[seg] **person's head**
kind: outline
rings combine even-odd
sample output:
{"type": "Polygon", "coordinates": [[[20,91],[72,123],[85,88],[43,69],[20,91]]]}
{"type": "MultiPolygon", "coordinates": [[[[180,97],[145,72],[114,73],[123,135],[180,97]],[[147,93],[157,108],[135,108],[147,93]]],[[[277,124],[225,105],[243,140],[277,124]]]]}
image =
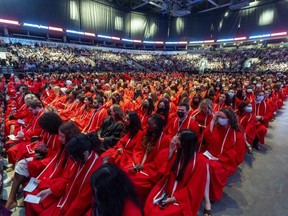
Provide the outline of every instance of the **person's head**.
{"type": "Polygon", "coordinates": [[[89,106],[93,104],[93,98],[90,96],[86,97],[85,96],[84,102],[86,106],[89,106]]]}
{"type": "Polygon", "coordinates": [[[27,106],[29,111],[34,115],[37,115],[42,108],[42,104],[40,100],[36,99],[33,99],[29,102],[31,103],[27,106]]]}
{"type": "Polygon", "coordinates": [[[148,118],[147,125],[147,131],[150,132],[161,133],[164,127],[164,121],[160,115],[158,114],[154,114],[152,115],[148,118]]]}
{"type": "Polygon", "coordinates": [[[93,101],[93,105],[95,109],[98,109],[103,105],[104,101],[102,97],[100,96],[96,96],[93,101]]]}
{"type": "Polygon", "coordinates": [[[226,102],[226,98],[227,100],[226,94],[221,93],[219,96],[218,100],[220,104],[225,104],[226,102]]]}
{"type": "Polygon", "coordinates": [[[238,113],[239,113],[241,114],[246,112],[247,113],[251,113],[252,111],[252,104],[250,102],[244,101],[242,102],[241,102],[238,108],[238,113]]]}
{"type": "Polygon", "coordinates": [[[73,121],[67,121],[59,127],[59,139],[63,145],[67,143],[73,138],[80,134],[81,132],[79,128],[77,126],[73,121]]]}
{"type": "Polygon", "coordinates": [[[130,133],[130,136],[131,138],[135,136],[140,129],[142,129],[141,122],[137,113],[132,111],[130,111],[126,116],[126,122],[125,120],[126,126],[126,127],[130,133]]]}
{"type": "Polygon", "coordinates": [[[124,206],[126,201],[129,200],[133,202],[137,205],[141,211],[142,208],[138,198],[131,181],[125,173],[114,165],[109,163],[105,163],[95,171],[92,175],[90,180],[90,184],[93,190],[94,202],[92,206],[92,215],[97,215],[96,211],[97,212],[101,212],[101,216],[123,215],[124,206]]]}
{"type": "Polygon", "coordinates": [[[29,107],[29,105],[30,105],[32,100],[37,99],[37,97],[33,94],[27,94],[26,96],[25,94],[24,101],[27,107],[29,107]]]}
{"type": "Polygon", "coordinates": [[[178,136],[178,140],[177,147],[178,147],[176,159],[173,166],[173,170],[177,169],[180,161],[183,162],[182,168],[180,169],[176,178],[178,181],[182,180],[186,168],[190,160],[194,158],[194,154],[197,150],[197,138],[196,133],[191,130],[187,129],[179,132],[178,136]]]}
{"type": "Polygon", "coordinates": [[[199,109],[200,111],[205,113],[208,114],[212,114],[213,110],[213,104],[211,100],[209,99],[203,99],[199,105],[199,109]]]}
{"type": "Polygon", "coordinates": [[[256,102],[260,102],[264,100],[265,96],[264,90],[256,90],[254,93],[256,102]]]}
{"type": "Polygon", "coordinates": [[[185,103],[186,102],[182,102],[178,104],[177,109],[177,114],[179,118],[180,119],[184,119],[187,115],[189,111],[189,104],[185,103]]]}
{"type": "Polygon", "coordinates": [[[230,99],[234,98],[235,94],[235,90],[232,88],[233,89],[229,89],[228,94],[228,95],[230,98],[230,99]]]}
{"type": "Polygon", "coordinates": [[[170,109],[169,104],[169,102],[165,99],[164,98],[160,100],[157,106],[157,113],[164,115],[168,110],[169,113],[169,107],[170,109]]]}
{"type": "Polygon", "coordinates": [[[121,95],[120,97],[119,93],[115,93],[117,92],[113,93],[111,97],[113,105],[114,104],[119,104],[121,100],[121,95]]]}
{"type": "Polygon", "coordinates": [[[152,98],[148,97],[148,98],[143,99],[142,104],[142,108],[148,111],[147,112],[148,115],[151,114],[154,109],[154,104],[152,98]]]}
{"type": "Polygon", "coordinates": [[[61,126],[62,122],[62,121],[59,115],[53,112],[47,112],[42,115],[39,120],[39,124],[42,129],[50,134],[58,134],[59,127],[61,126]]]}
{"type": "Polygon", "coordinates": [[[110,108],[110,117],[115,121],[119,121],[124,119],[124,114],[120,106],[116,104],[113,104],[110,108]]]}
{"type": "Polygon", "coordinates": [[[71,139],[66,145],[66,150],[70,158],[77,163],[82,164],[83,166],[88,159],[94,147],[90,137],[84,134],[79,134],[79,135],[71,139]]]}
{"type": "Polygon", "coordinates": [[[230,108],[225,108],[218,111],[218,118],[217,120],[219,125],[224,126],[232,126],[230,127],[236,130],[240,130],[240,128],[238,120],[234,111],[230,108]]]}

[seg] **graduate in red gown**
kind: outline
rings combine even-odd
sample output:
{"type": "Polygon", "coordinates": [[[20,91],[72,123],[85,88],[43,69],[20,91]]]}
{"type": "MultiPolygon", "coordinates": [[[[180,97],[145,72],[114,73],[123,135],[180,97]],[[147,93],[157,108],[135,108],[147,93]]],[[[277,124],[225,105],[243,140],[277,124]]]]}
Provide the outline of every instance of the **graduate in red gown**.
{"type": "Polygon", "coordinates": [[[199,146],[198,151],[200,152],[205,150],[207,148],[203,145],[203,131],[210,123],[213,117],[212,112],[213,114],[213,104],[211,100],[209,99],[203,99],[200,104],[198,109],[194,111],[190,114],[190,118],[191,118],[197,122],[200,128],[200,136],[198,142],[199,140],[199,146]]]}
{"type": "MultiPolygon", "coordinates": [[[[62,122],[60,118],[57,114],[50,112],[43,114],[39,120],[39,124],[45,132],[45,136],[42,141],[35,149],[32,149],[33,152],[31,152],[30,157],[19,161],[16,165],[15,170],[15,175],[13,178],[13,182],[11,190],[7,201],[5,206],[8,210],[17,206],[16,195],[21,184],[24,184],[27,180],[28,177],[35,177],[40,174],[43,169],[47,166],[61,146],[58,137],[58,130],[62,122]]],[[[25,153],[21,156],[24,157],[25,153]]]]}
{"type": "Polygon", "coordinates": [[[255,91],[254,96],[255,94],[255,100],[253,104],[252,105],[256,118],[256,136],[253,142],[253,147],[258,150],[260,149],[259,143],[264,145],[265,141],[265,134],[266,136],[268,130],[267,129],[269,125],[269,120],[272,118],[273,114],[273,110],[269,104],[264,100],[264,96],[265,94],[263,90],[257,90],[259,91],[255,91]]]}
{"type": "Polygon", "coordinates": [[[197,137],[197,139],[200,135],[200,130],[197,122],[188,115],[189,111],[189,104],[188,104],[184,102],[180,102],[177,107],[177,117],[175,117],[171,120],[169,125],[167,125],[167,128],[168,134],[171,138],[178,134],[178,133],[180,130],[189,129],[195,132],[197,137]]]}
{"type": "Polygon", "coordinates": [[[211,209],[210,199],[218,202],[221,198],[223,193],[223,189],[227,182],[228,177],[234,173],[239,165],[244,160],[245,148],[245,142],[243,133],[241,131],[240,126],[235,113],[231,108],[227,108],[219,111],[214,115],[209,127],[204,130],[204,138],[207,144],[207,150],[203,153],[207,158],[207,162],[209,165],[209,174],[207,178],[206,186],[205,191],[205,212],[210,211],[211,209]]]}
{"type": "Polygon", "coordinates": [[[42,172],[36,177],[39,182],[37,188],[30,193],[25,193],[25,195],[30,194],[37,195],[39,192],[44,191],[42,195],[50,189],[52,193],[44,199],[38,204],[34,204],[26,202],[25,209],[26,215],[33,216],[41,215],[40,214],[44,209],[49,207],[51,203],[52,203],[58,199],[57,194],[59,188],[64,187],[63,182],[61,179],[62,176],[66,176],[71,171],[73,164],[72,160],[68,160],[68,155],[65,149],[66,144],[73,138],[80,134],[80,130],[72,121],[68,121],[60,126],[59,131],[59,140],[61,141],[62,145],[58,152],[42,172]]]}
{"type": "Polygon", "coordinates": [[[243,101],[239,106],[238,108],[237,115],[240,126],[244,134],[245,141],[248,153],[251,154],[253,150],[252,149],[253,140],[254,140],[256,133],[256,117],[253,112],[252,104],[249,102],[243,101]]]}
{"type": "Polygon", "coordinates": [[[230,103],[229,96],[226,94],[221,93],[218,98],[217,100],[216,98],[216,103],[214,105],[213,111],[215,112],[219,111],[219,110],[224,108],[228,108],[230,107],[230,103]]]}
{"type": "Polygon", "coordinates": [[[130,111],[126,116],[125,126],[124,131],[126,131],[126,134],[119,140],[115,146],[109,149],[101,155],[101,159],[108,156],[109,158],[109,162],[114,164],[118,166],[120,168],[126,166],[127,164],[131,164],[132,161],[134,161],[133,156],[134,158],[133,151],[134,147],[139,143],[141,143],[143,135],[144,135],[139,117],[136,112],[134,112],[130,111]]]}
{"type": "Polygon", "coordinates": [[[137,109],[135,109],[135,113],[136,111],[140,119],[141,123],[142,126],[145,131],[147,124],[147,122],[149,117],[152,113],[154,110],[154,104],[152,98],[149,97],[144,99],[143,100],[140,107],[137,109]]]}
{"type": "Polygon", "coordinates": [[[163,174],[166,174],[167,170],[168,159],[168,155],[170,140],[168,136],[163,132],[164,122],[161,116],[157,114],[154,114],[149,117],[147,125],[147,130],[142,140],[134,149],[133,156],[134,154],[134,161],[127,165],[124,170],[128,173],[130,178],[134,184],[137,192],[142,202],[145,203],[146,198],[149,192],[155,184],[156,184],[163,174]]]}
{"type": "Polygon", "coordinates": [[[59,198],[51,204],[50,207],[44,209],[40,214],[41,216],[60,215],[65,215],[82,216],[86,214],[92,206],[92,189],[89,183],[92,174],[101,166],[102,162],[98,155],[93,151],[94,147],[90,139],[87,135],[81,134],[68,142],[65,147],[70,159],[75,163],[70,167],[70,172],[65,173],[68,174],[55,182],[60,185],[62,181],[62,187],[57,188],[57,191],[52,191],[50,188],[37,194],[37,196],[41,197],[41,200],[45,200],[46,197],[52,193],[59,198]]]}
{"type": "Polygon", "coordinates": [[[179,133],[177,138],[172,140],[169,153],[170,160],[172,161],[172,169],[170,174],[162,177],[152,190],[147,198],[144,210],[146,216],[162,215],[161,216],[167,215],[172,216],[176,215],[191,216],[196,216],[200,207],[204,195],[205,185],[206,185],[207,169],[205,157],[201,154],[197,153],[197,148],[198,146],[196,134],[190,130],[184,130],[179,133]]]}
{"type": "Polygon", "coordinates": [[[104,119],[108,116],[107,112],[108,108],[107,107],[103,105],[104,101],[102,97],[98,96],[96,96],[93,100],[93,106],[95,109],[91,116],[89,121],[85,123],[87,124],[86,125],[82,131],[82,133],[86,134],[93,131],[97,131],[100,127],[104,121],[104,119]]]}
{"type": "MultiPolygon", "coordinates": [[[[31,138],[36,137],[38,138],[41,134],[42,133],[42,129],[39,124],[39,120],[40,118],[44,112],[44,110],[41,103],[38,99],[32,100],[28,107],[29,111],[34,115],[34,117],[30,123],[26,128],[22,128],[22,130],[18,131],[17,135],[15,136],[19,139],[11,142],[13,142],[17,144],[7,150],[9,163],[15,164],[15,162],[19,159],[23,159],[22,154],[18,155],[18,151],[21,152],[25,151],[26,147],[26,146],[31,144],[31,138]]],[[[5,145],[10,145],[8,144],[12,141],[8,141],[5,145]]]]}
{"type": "Polygon", "coordinates": [[[93,189],[93,202],[92,209],[85,215],[89,216],[93,216],[98,215],[101,211],[101,216],[121,215],[122,216],[142,216],[142,206],[137,195],[135,191],[132,183],[129,179],[126,174],[114,165],[107,163],[99,168],[92,176],[90,182],[93,189]]]}

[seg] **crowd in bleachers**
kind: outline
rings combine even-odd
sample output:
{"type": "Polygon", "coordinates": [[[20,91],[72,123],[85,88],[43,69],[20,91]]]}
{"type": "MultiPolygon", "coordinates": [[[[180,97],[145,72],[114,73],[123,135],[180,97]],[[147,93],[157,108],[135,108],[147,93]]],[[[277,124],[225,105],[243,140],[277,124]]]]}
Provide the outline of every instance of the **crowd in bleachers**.
{"type": "MultiPolygon", "coordinates": [[[[5,146],[7,150],[9,162],[15,167],[11,192],[6,203],[6,208],[11,209],[17,206],[16,195],[21,184],[25,185],[30,178],[34,176],[37,187],[32,191],[25,192],[25,196],[34,195],[40,198],[39,204],[25,202],[27,215],[111,215],[111,210],[122,215],[196,215],[204,198],[204,216],[211,215],[211,205],[210,200],[219,201],[229,176],[233,174],[244,159],[245,152],[251,154],[265,144],[265,138],[270,120],[277,116],[277,111],[282,107],[288,93],[287,76],[283,73],[247,74],[221,74],[189,75],[185,73],[138,73],[134,72],[118,73],[77,73],[61,73],[25,75],[23,79],[13,75],[7,80],[1,75],[1,87],[8,94],[5,116],[5,146]]],[[[162,66],[181,59],[183,66],[187,63],[179,56],[170,56],[168,62],[154,61],[148,55],[144,55],[139,61],[150,62],[162,66]]],[[[238,60],[237,55],[226,54],[216,58],[229,58],[233,66],[238,60]]],[[[197,55],[186,55],[190,60],[197,59],[197,55]]],[[[39,47],[41,51],[47,48],[39,47]]]]}
{"type": "Polygon", "coordinates": [[[7,56],[6,60],[1,61],[2,66],[12,65],[16,71],[25,72],[75,72],[80,71],[93,72],[98,71],[117,72],[134,71],[173,72],[196,72],[202,69],[207,72],[262,72],[268,71],[275,72],[283,72],[287,71],[287,47],[270,47],[259,49],[256,48],[227,50],[197,53],[173,54],[138,54],[121,52],[96,50],[92,48],[90,49],[78,47],[60,46],[50,46],[42,44],[28,45],[23,45],[19,43],[11,44],[6,44],[2,43],[8,50],[7,56]],[[246,61],[252,58],[256,59],[250,67],[246,67],[246,61]],[[140,68],[134,65],[142,65],[140,68]]]}

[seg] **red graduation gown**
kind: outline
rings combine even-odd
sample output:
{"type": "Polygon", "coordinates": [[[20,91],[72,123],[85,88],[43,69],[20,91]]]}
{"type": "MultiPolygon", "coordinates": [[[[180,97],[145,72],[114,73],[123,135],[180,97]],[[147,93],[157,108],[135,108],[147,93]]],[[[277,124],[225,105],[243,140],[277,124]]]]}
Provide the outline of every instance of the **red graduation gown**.
{"type": "Polygon", "coordinates": [[[167,172],[168,156],[170,140],[168,136],[163,133],[156,142],[152,150],[146,155],[146,150],[142,146],[142,141],[138,144],[134,151],[135,156],[140,161],[144,168],[141,172],[133,172],[133,164],[127,166],[125,169],[135,186],[135,188],[141,200],[145,203],[146,198],[151,189],[160,178],[164,174],[167,172]]]}
{"type": "Polygon", "coordinates": [[[242,130],[246,135],[246,139],[249,144],[252,144],[256,134],[256,116],[252,113],[245,113],[241,115],[238,115],[238,119],[242,130]]]}
{"type": "Polygon", "coordinates": [[[46,209],[40,214],[41,216],[60,215],[67,215],[80,216],[84,215],[90,209],[92,205],[92,189],[89,182],[92,174],[95,172],[102,163],[98,156],[95,152],[92,152],[87,161],[83,166],[76,164],[73,167],[71,173],[68,177],[66,186],[63,188],[65,192],[61,199],[54,202],[50,207],[46,209]]]}
{"type": "Polygon", "coordinates": [[[224,187],[225,187],[228,177],[234,173],[239,165],[244,160],[245,148],[244,134],[231,128],[226,129],[225,127],[221,126],[214,126],[212,133],[210,131],[210,127],[207,127],[204,131],[204,138],[208,145],[208,150],[213,156],[218,158],[220,161],[208,160],[207,158],[207,163],[209,163],[210,179],[210,196],[211,200],[217,201],[221,199],[224,187]]]}
{"type": "Polygon", "coordinates": [[[201,203],[203,199],[205,188],[207,175],[206,160],[202,154],[195,154],[194,158],[190,160],[185,170],[182,180],[176,183],[176,170],[172,171],[169,176],[163,176],[161,179],[152,190],[147,198],[144,210],[146,216],[152,216],[156,215],[167,216],[181,216],[179,215],[188,216],[196,216],[200,207],[201,203]],[[170,195],[172,195],[176,198],[177,202],[168,204],[164,209],[160,208],[157,204],[153,204],[154,198],[158,198],[164,192],[170,195]],[[173,193],[173,189],[176,184],[176,187],[173,193]]]}
{"type": "MultiPolygon", "coordinates": [[[[138,144],[142,142],[143,135],[144,135],[142,130],[139,130],[136,135],[132,138],[130,138],[130,134],[129,132],[119,140],[115,146],[109,149],[101,155],[101,158],[108,156],[110,156],[109,162],[114,164],[118,166],[119,168],[123,168],[129,164],[131,165],[133,161],[138,160],[134,158],[133,151],[134,147],[138,144]],[[123,149],[123,153],[119,154],[117,151],[118,147],[123,149]]],[[[141,161],[139,161],[135,163],[139,163],[141,161]]]]}

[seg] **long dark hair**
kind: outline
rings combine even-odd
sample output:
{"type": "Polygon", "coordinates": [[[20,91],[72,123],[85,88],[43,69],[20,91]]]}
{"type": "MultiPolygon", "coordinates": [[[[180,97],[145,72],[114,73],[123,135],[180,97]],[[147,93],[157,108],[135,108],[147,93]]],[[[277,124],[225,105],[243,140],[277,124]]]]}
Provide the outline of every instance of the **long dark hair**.
{"type": "Polygon", "coordinates": [[[190,130],[186,129],[188,130],[183,130],[179,132],[179,139],[181,144],[181,148],[178,148],[177,152],[176,159],[173,165],[172,170],[175,171],[177,170],[179,162],[181,161],[181,163],[182,163],[178,174],[176,178],[177,182],[178,181],[182,180],[186,169],[188,164],[190,161],[190,160],[194,158],[194,152],[198,151],[197,150],[197,137],[195,133],[191,130],[190,130]]]}
{"type": "MultiPolygon", "coordinates": [[[[65,135],[65,143],[61,145],[61,150],[59,154],[57,156],[57,162],[60,158],[61,154],[65,148],[66,144],[73,138],[80,134],[81,132],[80,130],[75,123],[71,121],[67,121],[59,127],[59,131],[65,135]]],[[[64,157],[63,164],[62,162],[62,167],[65,167],[68,157],[68,155],[66,151],[64,151],[65,156],[64,157]]]]}
{"type": "Polygon", "coordinates": [[[234,111],[232,110],[234,109],[229,108],[226,108],[218,110],[222,112],[227,116],[227,117],[229,121],[231,128],[235,129],[233,130],[241,131],[240,127],[239,122],[234,111]]]}
{"type": "Polygon", "coordinates": [[[58,131],[62,123],[62,121],[59,115],[53,112],[46,112],[48,113],[44,113],[40,118],[38,123],[42,129],[50,134],[58,134],[58,131]]]}
{"type": "Polygon", "coordinates": [[[137,113],[132,111],[130,111],[129,113],[128,111],[129,122],[130,120],[130,125],[126,128],[130,133],[130,138],[132,138],[137,134],[139,130],[142,130],[141,122],[137,113]]]}
{"type": "Polygon", "coordinates": [[[158,102],[156,113],[160,115],[164,116],[165,120],[165,125],[167,124],[169,115],[170,107],[169,101],[165,98],[161,98],[163,99],[160,99],[159,104],[158,102]],[[164,107],[163,114],[161,114],[159,110],[159,106],[162,101],[164,103],[164,107]]]}
{"type": "Polygon", "coordinates": [[[237,115],[238,114],[243,114],[244,111],[245,113],[245,109],[244,109],[249,103],[250,105],[250,102],[244,101],[243,102],[242,101],[238,107],[237,115]]]}
{"type": "Polygon", "coordinates": [[[123,214],[125,203],[128,199],[132,201],[143,213],[141,204],[134,189],[131,181],[126,174],[114,165],[109,163],[105,163],[107,164],[102,165],[99,169],[92,174],[90,181],[91,186],[93,189],[94,197],[94,201],[92,209],[92,215],[97,216],[122,216],[123,214]]]}
{"type": "Polygon", "coordinates": [[[152,118],[155,122],[157,126],[157,129],[154,131],[148,131],[147,129],[145,136],[144,136],[142,141],[142,145],[147,152],[149,153],[153,148],[156,142],[160,137],[162,133],[164,126],[165,126],[164,121],[161,116],[162,115],[156,114],[154,114],[150,116],[149,119],[152,118]]]}
{"type": "Polygon", "coordinates": [[[79,135],[70,140],[66,145],[66,150],[71,159],[77,162],[78,163],[83,164],[85,163],[84,156],[84,152],[87,151],[90,153],[91,153],[94,147],[93,144],[94,144],[89,136],[88,136],[84,134],[79,134],[79,135]]]}

